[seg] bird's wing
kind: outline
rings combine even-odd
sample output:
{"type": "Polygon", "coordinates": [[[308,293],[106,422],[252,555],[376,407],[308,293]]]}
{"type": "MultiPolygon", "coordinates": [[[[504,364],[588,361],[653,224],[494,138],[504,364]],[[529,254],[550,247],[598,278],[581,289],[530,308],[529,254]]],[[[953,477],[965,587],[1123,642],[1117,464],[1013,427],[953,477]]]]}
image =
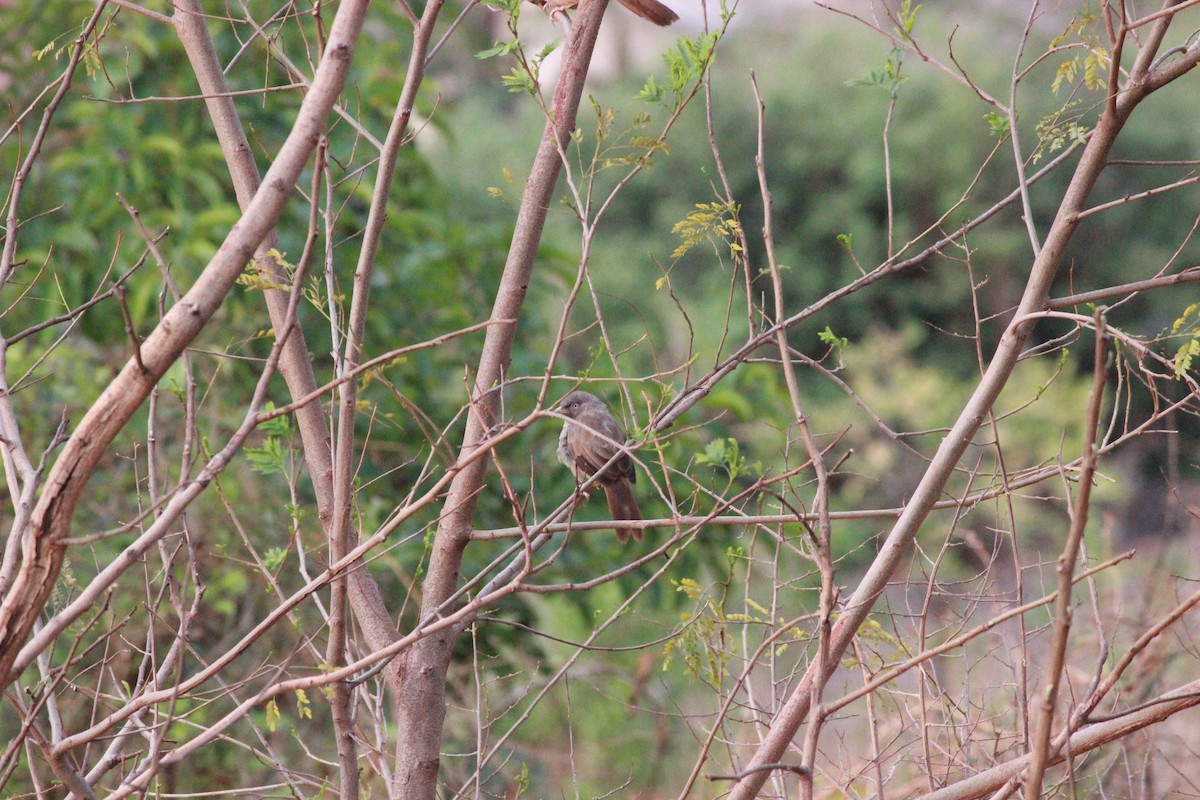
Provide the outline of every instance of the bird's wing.
{"type": "MultiPolygon", "coordinates": [[[[581,425],[570,443],[570,450],[578,471],[589,476],[606,465],[613,456],[620,451],[614,442],[620,434],[616,429],[602,431],[603,436],[581,425]]],[[[633,461],[627,453],[623,453],[601,479],[611,483],[623,476],[633,479],[633,461]]]]}
{"type": "Polygon", "coordinates": [[[583,426],[579,426],[570,443],[571,454],[580,471],[588,475],[592,475],[607,463],[618,449],[611,442],[583,426]]]}

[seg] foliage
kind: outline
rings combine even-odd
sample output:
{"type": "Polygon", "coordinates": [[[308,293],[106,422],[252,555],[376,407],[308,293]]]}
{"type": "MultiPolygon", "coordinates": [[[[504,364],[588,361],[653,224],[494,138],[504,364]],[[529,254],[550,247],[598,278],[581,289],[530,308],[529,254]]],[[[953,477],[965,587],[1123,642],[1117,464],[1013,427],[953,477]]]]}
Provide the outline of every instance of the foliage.
{"type": "Polygon", "coordinates": [[[1200,304],[1192,304],[1187,307],[1182,315],[1171,325],[1171,336],[1181,336],[1184,340],[1176,352],[1173,362],[1176,377],[1181,378],[1192,369],[1192,359],[1200,354],[1200,304]]]}
{"type": "MultiPolygon", "coordinates": [[[[561,44],[529,34],[540,12],[515,0],[496,0],[503,40],[472,11],[430,62],[387,200],[360,345],[370,369],[343,373],[382,133],[392,119],[412,41],[403,3],[374,11],[324,139],[328,161],[310,161],[280,222],[273,278],[247,264],[236,288],[104,456],[76,517],[68,559],[40,626],[64,610],[112,564],[133,563],[22,677],[0,732],[45,737],[42,702],[54,696],[70,726],[87,726],[220,663],[225,670],[159,704],[146,736],[167,749],[219,730],[172,778],[171,791],[243,791],[284,778],[293,796],[325,796],[339,780],[330,683],[329,506],[307,469],[299,418],[275,411],[296,399],[278,376],[264,383],[261,409],[250,405],[276,333],[261,309],[310,260],[298,307],[329,451],[350,440],[350,471],[337,474],[355,534],[378,539],[358,569],[377,585],[400,634],[460,612],[507,562],[530,571],[486,604],[449,646],[442,782],[447,790],[514,797],[676,791],[710,733],[727,747],[698,757],[740,763],[821,650],[822,627],[844,619],[846,601],[972,396],[1023,295],[1034,254],[1023,217],[1045,231],[1066,191],[1070,164],[1029,185],[1028,209],[1007,200],[1018,178],[1012,148],[1028,174],[1093,138],[1112,64],[1102,18],[1086,14],[1034,34],[1019,103],[1010,113],[983,96],[1006,97],[1011,62],[994,58],[994,30],[953,33],[953,59],[920,48],[955,31],[954,10],[900,2],[872,32],[851,19],[679,34],[613,84],[597,82],[563,150],[564,170],[518,320],[491,319],[497,285],[521,210],[521,176],[542,133],[561,44]],[[643,515],[676,519],[632,546],[578,523],[609,518],[599,490],[585,499],[555,457],[559,421],[530,413],[579,384],[605,397],[634,447],[643,515]],[[499,411],[485,422],[487,482],[472,500],[469,535],[449,545],[434,532],[460,511],[442,505],[457,474],[486,329],[517,330],[495,385],[499,411]],[[434,560],[457,547],[463,586],[443,608],[421,610],[434,560]],[[797,411],[774,334],[776,303],[800,320],[785,332],[803,409],[797,411]],[[191,488],[204,489],[154,546],[131,548],[191,488]],[[214,476],[201,475],[249,415],[262,414],[235,457],[214,476]],[[824,542],[810,443],[826,458],[831,539],[824,542]],[[530,532],[566,503],[571,523],[535,551],[530,532]],[[925,255],[929,242],[985,217],[987,223],[925,255]],[[758,130],[747,65],[762,91],[765,128],[758,130]],[[354,387],[353,421],[341,428],[340,391],[354,387]],[[655,424],[686,398],[696,403],[668,429],[655,424]],[[773,202],[773,250],[764,238],[763,191],[773,202]],[[245,704],[287,680],[318,681],[245,704]],[[166,677],[153,676],[168,652],[181,654],[166,677]]],[[[13,277],[3,287],[5,406],[43,475],[69,434],[178,301],[241,218],[222,153],[172,27],[124,8],[107,11],[20,198],[13,277]]],[[[1061,538],[1081,509],[1078,455],[1087,448],[1094,304],[1040,310],[1032,338],[936,499],[940,508],[824,688],[829,701],[1051,585],[1061,538]]],[[[1178,497],[1195,490],[1195,459],[1167,455],[1148,432],[1169,427],[1193,445],[1200,306],[1162,289],[1124,293],[1103,313],[1113,355],[1095,452],[1101,452],[1086,564],[1117,554],[1120,536],[1160,535],[1138,487],[1168,472],[1178,497]]],[[[1062,297],[1173,271],[1192,245],[1194,185],[1124,203],[1126,197],[1183,178],[1199,141],[1195,104],[1148,105],[1127,127],[1091,202],[1114,207],[1083,216],[1049,295],[1062,297]]],[[[332,10],[249,3],[244,15],[208,20],[261,167],[280,153],[332,10]]],[[[1004,736],[1031,727],[1011,695],[1010,641],[981,638],[872,694],[959,734],[960,693],[996,727],[995,760],[1029,748],[1004,736]]],[[[13,122],[58,77],[91,3],[16,3],[0,54],[13,122]]],[[[383,795],[397,724],[381,672],[365,666],[348,683],[366,793],[383,795]]],[[[894,786],[934,778],[916,736],[860,703],[826,721],[852,749],[878,732],[895,736],[894,786]]],[[[1098,618],[1088,634],[1128,650],[1161,598],[1130,597],[1104,575],[1089,579],[1096,603],[1121,609],[1119,631],[1098,618]]],[[[10,793],[34,792],[48,774],[32,747],[3,757],[10,793]]],[[[1049,605],[1002,629],[1024,656],[1041,650],[1049,605]]],[[[0,144],[0,166],[16,175],[38,115],[30,113],[0,144]]],[[[11,529],[19,530],[18,465],[6,449],[11,529]]],[[[1145,680],[1146,693],[1187,670],[1185,654],[1145,680]]],[[[347,663],[374,651],[356,628],[347,635],[347,663]]],[[[724,1],[712,21],[741,23],[724,1]]],[[[1186,558],[1164,560],[1187,581],[1186,558]]]]}

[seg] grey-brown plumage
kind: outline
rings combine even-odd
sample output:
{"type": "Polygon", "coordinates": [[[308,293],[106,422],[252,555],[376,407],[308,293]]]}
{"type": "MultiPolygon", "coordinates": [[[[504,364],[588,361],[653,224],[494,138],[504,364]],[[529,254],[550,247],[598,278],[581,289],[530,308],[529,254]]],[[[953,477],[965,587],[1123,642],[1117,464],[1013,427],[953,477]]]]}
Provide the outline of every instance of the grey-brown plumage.
{"type": "MultiPolygon", "coordinates": [[[[559,439],[557,454],[560,461],[570,468],[578,481],[583,482],[602,469],[596,481],[604,489],[612,518],[616,520],[638,520],[642,519],[633,489],[636,478],[633,460],[627,452],[620,452],[620,445],[625,443],[625,436],[620,426],[599,398],[588,392],[578,390],[570,393],[559,402],[556,409],[571,421],[565,422],[559,439]],[[619,451],[620,454],[612,464],[607,464],[619,451]]],[[[631,536],[640,541],[642,537],[642,529],[617,527],[616,531],[619,541],[624,542],[631,536]]]]}
{"type": "MultiPolygon", "coordinates": [[[[657,0],[618,0],[621,4],[636,15],[653,23],[660,26],[665,26],[669,25],[678,19],[678,15],[668,7],[657,0]]],[[[537,5],[545,7],[552,14],[557,11],[577,8],[580,0],[530,0],[537,5]]]]}

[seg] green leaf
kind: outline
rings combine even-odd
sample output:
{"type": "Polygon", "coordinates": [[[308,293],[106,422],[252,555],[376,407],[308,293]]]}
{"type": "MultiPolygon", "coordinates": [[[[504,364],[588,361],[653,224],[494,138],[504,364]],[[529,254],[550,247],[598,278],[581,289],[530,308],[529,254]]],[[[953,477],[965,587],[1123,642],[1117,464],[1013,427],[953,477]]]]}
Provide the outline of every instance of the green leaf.
{"type": "Polygon", "coordinates": [[[648,103],[662,103],[665,95],[665,90],[658,84],[653,75],[647,77],[646,81],[638,95],[638,99],[648,103]]]}
{"type": "Polygon", "coordinates": [[[1009,116],[996,111],[992,111],[984,114],[984,120],[988,123],[991,134],[997,138],[1002,138],[1008,135],[1010,131],[1011,125],[1009,116]]]}
{"type": "Polygon", "coordinates": [[[530,771],[528,763],[522,762],[520,771],[514,779],[516,790],[512,797],[516,800],[522,796],[528,791],[530,784],[530,771]]]}
{"type": "Polygon", "coordinates": [[[818,332],[819,339],[825,344],[836,350],[842,350],[848,346],[848,338],[835,336],[828,324],[823,331],[818,332]]]}
{"type": "Polygon", "coordinates": [[[536,78],[527,70],[520,66],[512,68],[508,74],[501,77],[501,83],[511,92],[515,93],[526,92],[531,94],[536,92],[536,78]]]}
{"type": "Polygon", "coordinates": [[[697,464],[710,466],[725,471],[731,481],[745,474],[752,472],[761,472],[761,464],[749,464],[744,456],[740,455],[740,447],[737,440],[731,437],[724,439],[716,439],[707,444],[703,453],[697,454],[696,459],[697,464]]]}
{"type": "Polygon", "coordinates": [[[695,205],[695,211],[673,226],[672,231],[680,237],[681,243],[672,253],[672,259],[679,259],[698,244],[712,237],[721,239],[730,247],[731,253],[739,252],[738,238],[741,230],[738,216],[740,205],[733,203],[702,203],[695,205]]]}
{"type": "Polygon", "coordinates": [[[43,47],[33,51],[32,55],[34,59],[40,61],[49,53],[54,50],[56,46],[56,42],[53,40],[43,47]]]}
{"type": "Polygon", "coordinates": [[[1102,48],[1091,48],[1084,60],[1084,86],[1093,91],[1100,91],[1106,88],[1108,78],[1107,74],[1110,61],[1108,51],[1102,48]]]}
{"type": "Polygon", "coordinates": [[[1192,322],[1192,318],[1200,311],[1200,303],[1196,303],[1188,306],[1180,317],[1176,319],[1172,325],[1171,330],[1172,335],[1178,334],[1183,328],[1192,322]]]}
{"type": "Polygon", "coordinates": [[[651,102],[658,102],[670,107],[679,106],[692,83],[702,79],[711,62],[714,49],[719,36],[716,32],[700,35],[692,39],[685,38],[678,41],[675,48],[664,53],[663,58],[668,70],[668,75],[665,87],[660,87],[653,78],[649,78],[639,94],[639,98],[651,102]],[[672,93],[672,100],[669,104],[665,100],[667,90],[672,93]]]}
{"type": "Polygon", "coordinates": [[[491,48],[479,51],[474,55],[478,59],[486,59],[501,56],[505,56],[511,54],[520,48],[516,39],[508,42],[498,42],[491,48]]]}
{"type": "Polygon", "coordinates": [[[897,15],[900,25],[900,31],[906,39],[911,38],[911,34],[915,26],[917,15],[921,7],[920,3],[913,7],[911,0],[903,0],[897,15]]]}
{"type": "Polygon", "coordinates": [[[883,66],[879,69],[872,70],[863,77],[846,81],[846,85],[852,87],[877,87],[887,89],[890,93],[895,94],[904,78],[901,74],[904,52],[903,48],[895,48],[888,53],[883,66]]]}
{"type": "Polygon", "coordinates": [[[267,550],[263,560],[264,565],[269,571],[274,572],[284,563],[287,553],[285,548],[274,547],[267,550]]]}
{"type": "Polygon", "coordinates": [[[1187,372],[1191,370],[1193,359],[1200,354],[1200,336],[1193,338],[1179,348],[1173,361],[1174,371],[1176,379],[1181,379],[1187,372]]]}

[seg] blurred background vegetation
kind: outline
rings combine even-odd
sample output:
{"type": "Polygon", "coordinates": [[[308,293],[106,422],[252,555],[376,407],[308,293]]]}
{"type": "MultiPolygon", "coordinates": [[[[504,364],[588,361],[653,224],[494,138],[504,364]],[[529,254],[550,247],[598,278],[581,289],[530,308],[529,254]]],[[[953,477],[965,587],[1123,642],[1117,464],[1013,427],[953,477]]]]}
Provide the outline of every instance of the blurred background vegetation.
{"type": "MultiPolygon", "coordinates": [[[[751,265],[764,267],[750,70],[755,69],[767,107],[766,154],[789,308],[799,310],[888,257],[883,136],[892,92],[896,103],[888,127],[898,243],[938,223],[999,145],[975,195],[940,224],[947,231],[984,210],[1016,185],[1009,147],[988,127],[986,106],[970,88],[909,57],[901,57],[860,23],[803,6],[774,17],[745,15],[720,45],[713,70],[713,129],[752,249],[751,265]],[[900,81],[872,80],[888,63],[900,81]]],[[[198,92],[173,31],[123,11],[106,30],[98,55],[65,102],[22,202],[22,280],[3,289],[6,336],[77,306],[135,263],[144,249],[116,194],[138,208],[150,231],[171,230],[162,245],[177,280],[187,286],[239,214],[202,102],[126,102],[198,92]]],[[[813,430],[850,457],[836,482],[836,509],[900,506],[979,374],[975,313],[985,359],[1019,297],[1032,255],[1015,205],[969,237],[969,250],[940,256],[817,314],[790,332],[792,346],[833,370],[894,431],[927,433],[889,442],[841,387],[811,368],[801,374],[813,430]],[[817,335],[827,329],[846,344],[833,348],[817,335]]],[[[510,61],[474,57],[503,36],[495,13],[479,7],[434,63],[419,109],[428,122],[402,156],[374,289],[366,352],[371,354],[473,323],[491,305],[528,166],[545,120],[532,98],[501,85],[510,61]]],[[[719,240],[674,259],[676,225],[700,204],[719,200],[704,107],[690,105],[653,164],[622,193],[601,226],[590,260],[597,296],[626,378],[650,374],[694,360],[700,373],[747,334],[741,282],[719,240]]],[[[578,761],[629,765],[636,786],[672,785],[690,767],[693,742],[671,738],[647,716],[626,717],[626,701],[674,711],[703,708],[704,682],[722,679],[718,640],[745,603],[742,581],[755,547],[754,533],[724,528],[709,531],[599,644],[652,641],[691,623],[672,647],[608,655],[587,679],[599,694],[570,694],[578,761]]],[[[363,389],[361,527],[372,530],[409,490],[426,458],[451,458],[467,379],[481,335],[409,356],[369,377],[363,389]]],[[[685,422],[694,427],[670,441],[665,460],[715,488],[746,486],[784,464],[791,413],[778,369],[749,366],[722,383],[685,422]],[[731,439],[744,463],[695,464],[696,453],[729,453],[731,439]]],[[[63,414],[76,420],[131,352],[121,313],[112,302],[97,305],[44,362],[37,359],[65,328],[45,328],[9,349],[7,366],[34,451],[48,444],[63,414]]],[[[288,427],[266,431],[219,483],[225,499],[266,554],[285,587],[301,583],[296,560],[323,547],[288,427]]],[[[1200,189],[1188,188],[1087,219],[1053,296],[1145,278],[1170,259],[1196,218],[1200,189]]],[[[591,592],[514,598],[462,644],[464,676],[475,644],[489,674],[550,674],[572,651],[511,622],[578,642],[651,574],[649,568],[591,592]]],[[[999,426],[1009,468],[1047,463],[1079,446],[1092,343],[1087,340],[1023,362],[996,412],[1033,405],[999,426]]],[[[192,356],[203,393],[202,434],[215,442],[239,423],[262,356],[270,349],[259,292],[243,286],[221,311],[192,356]]],[[[9,123],[59,74],[87,1],[6,3],[0,37],[0,66],[9,123]]],[[[211,492],[188,516],[206,545],[210,648],[239,635],[271,603],[219,496],[211,492]]],[[[1165,502],[1166,473],[1194,482],[1194,458],[1166,464],[1162,442],[1148,439],[1110,463],[1097,497],[1110,514],[1097,534],[1124,541],[1180,532],[1165,502]]],[[[540,376],[579,260],[579,226],[565,202],[551,214],[510,374],[540,376]]],[[[369,130],[382,137],[403,77],[405,23],[391,4],[375,6],[344,102],[369,130]]],[[[341,209],[333,265],[343,283],[352,272],[371,188],[370,148],[340,119],[330,129],[341,209]]],[[[147,499],[139,452],[147,420],[140,418],[91,490],[76,527],[81,534],[116,527],[147,499]]],[[[1120,139],[1118,158],[1192,160],[1200,150],[1200,106],[1151,99],[1120,139]]],[[[983,18],[955,34],[954,53],[980,86],[1006,96],[1011,54],[1022,21],[973,8],[983,18]]],[[[553,462],[558,425],[546,425],[502,451],[513,485],[546,511],[571,491],[571,478],[553,462]]],[[[661,59],[638,55],[619,74],[592,86],[598,109],[616,112],[605,140],[617,149],[642,113],[655,131],[669,111],[637,97],[648,74],[664,75],[661,59]]],[[[543,703],[514,745],[531,787],[558,787],[569,769],[555,735],[567,695],[543,703]]],[[[215,38],[235,90],[287,85],[294,80],[257,39],[243,52],[244,25],[213,21],[215,38]]],[[[1038,122],[1065,105],[1087,125],[1101,95],[1050,89],[1059,62],[1049,60],[1028,75],[1019,125],[1027,153],[1035,148],[1038,122]]],[[[283,90],[238,102],[264,168],[288,129],[301,94],[283,90]]],[[[1112,311],[1111,323],[1147,339],[1161,336],[1195,296],[1185,289],[1150,292],[1112,311]]],[[[555,373],[612,378],[586,298],[572,314],[572,338],[555,373]]],[[[850,586],[887,520],[840,522],[833,531],[840,581],[850,586]]],[[[555,580],[583,579],[623,557],[610,536],[576,536],[555,569],[555,580]]],[[[411,592],[425,555],[419,539],[382,553],[372,567],[395,599],[411,592]]],[[[1050,557],[1065,525],[1062,509],[1027,500],[1016,505],[1020,536],[1050,557]]],[[[149,262],[128,281],[128,306],[138,332],[154,326],[162,293],[161,275],[149,262]]],[[[1097,192],[1097,203],[1183,176],[1186,170],[1113,167],[1097,192]]],[[[303,319],[320,376],[329,374],[328,291],[316,280],[303,319]]],[[[966,524],[986,552],[1013,524],[1002,502],[975,512],[966,524]]],[[[191,776],[251,773],[267,769],[214,746],[194,762],[191,776]]],[[[786,602],[797,612],[815,601],[816,576],[801,558],[775,566],[792,577],[786,602]]],[[[278,46],[305,69],[316,40],[311,22],[278,26],[278,46]]],[[[126,540],[118,536],[71,560],[64,593],[104,564],[126,540]]],[[[918,21],[925,41],[944,43],[956,24],[954,4],[928,3],[918,21]]],[[[1069,175],[1060,170],[1033,187],[1034,218],[1045,228],[1069,175]]],[[[280,226],[281,248],[293,260],[304,242],[306,209],[295,202],[280,226]]],[[[633,385],[635,401],[653,406],[683,384],[679,374],[633,385]]],[[[511,526],[512,516],[498,491],[481,498],[479,528],[511,526]]],[[[532,381],[513,383],[504,400],[515,417],[534,405],[532,381]]],[[[0,146],[0,165],[11,175],[26,151],[25,138],[13,135],[0,146]]],[[[471,751],[475,734],[452,714],[446,746],[471,751]]],[[[326,712],[315,706],[316,721],[287,715],[277,735],[302,737],[326,712]]],[[[599,120],[584,106],[579,154],[591,152],[599,120]]],[[[1068,19],[1040,25],[1027,52],[1040,53],[1068,19]]],[[[978,554],[966,535],[955,540],[955,558],[969,566],[978,554]]],[[[529,703],[497,682],[495,708],[529,703]]],[[[665,51],[675,35],[695,35],[686,22],[649,45],[665,51]]],[[[647,423],[647,405],[623,411],[630,430],[647,423]]],[[[922,534],[935,549],[947,532],[933,523],[922,534]]],[[[762,495],[747,510],[779,511],[775,499],[762,495]]],[[[644,511],[663,513],[645,480],[644,511]]],[[[1050,342],[1065,329],[1047,322],[1037,336],[1050,342]]],[[[1194,420],[1180,418],[1186,446],[1194,444],[1194,420]]],[[[117,617],[145,600],[117,599],[117,617]]],[[[182,413],[167,397],[163,413],[169,421],[182,413]]],[[[683,483],[684,504],[705,502],[683,483]]],[[[600,383],[598,391],[616,404],[616,387],[600,383]]],[[[475,569],[495,554],[477,547],[475,569]]],[[[624,173],[597,176],[602,188],[624,173]]],[[[466,769],[450,756],[447,774],[466,769]]]]}

